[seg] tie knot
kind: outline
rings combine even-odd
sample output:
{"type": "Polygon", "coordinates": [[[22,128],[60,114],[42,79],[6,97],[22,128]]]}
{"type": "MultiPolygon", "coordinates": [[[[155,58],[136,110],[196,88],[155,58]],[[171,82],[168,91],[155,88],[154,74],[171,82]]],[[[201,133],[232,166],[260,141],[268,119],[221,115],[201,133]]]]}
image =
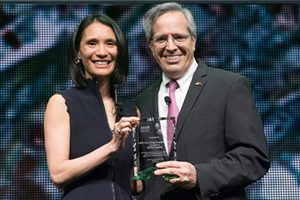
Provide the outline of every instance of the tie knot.
{"type": "Polygon", "coordinates": [[[177,82],[178,81],[172,80],[169,82],[168,81],[168,86],[170,91],[174,92],[178,87],[179,86],[177,82]]]}

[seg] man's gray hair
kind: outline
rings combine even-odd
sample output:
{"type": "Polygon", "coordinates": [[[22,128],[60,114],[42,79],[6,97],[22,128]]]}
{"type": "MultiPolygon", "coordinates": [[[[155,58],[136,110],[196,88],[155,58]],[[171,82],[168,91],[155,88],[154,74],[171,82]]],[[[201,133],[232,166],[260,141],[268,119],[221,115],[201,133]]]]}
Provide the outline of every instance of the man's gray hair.
{"type": "Polygon", "coordinates": [[[169,3],[165,3],[159,4],[152,8],[145,14],[143,24],[146,37],[147,41],[151,40],[153,36],[153,25],[156,21],[158,17],[168,12],[178,12],[176,11],[182,12],[185,16],[188,22],[188,30],[190,34],[196,37],[196,27],[194,18],[192,14],[189,9],[184,8],[179,4],[175,2],[167,2],[169,3]]]}

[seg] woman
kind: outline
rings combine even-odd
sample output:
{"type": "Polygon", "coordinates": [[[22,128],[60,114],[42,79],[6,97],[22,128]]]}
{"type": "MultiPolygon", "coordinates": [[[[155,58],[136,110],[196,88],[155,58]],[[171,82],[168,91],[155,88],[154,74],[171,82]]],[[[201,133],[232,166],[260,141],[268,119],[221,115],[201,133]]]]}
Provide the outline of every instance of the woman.
{"type": "Polygon", "coordinates": [[[54,184],[63,190],[63,199],[110,199],[131,199],[130,183],[131,173],[133,166],[133,156],[131,128],[139,122],[135,106],[130,103],[124,103],[121,107],[116,105],[116,99],[114,85],[124,82],[128,72],[128,62],[127,45],[123,34],[118,26],[112,19],[105,15],[98,14],[88,16],[81,22],[73,38],[68,66],[75,87],[53,95],[49,100],[46,108],[44,125],[45,131],[45,142],[48,165],[51,178],[54,184]]]}

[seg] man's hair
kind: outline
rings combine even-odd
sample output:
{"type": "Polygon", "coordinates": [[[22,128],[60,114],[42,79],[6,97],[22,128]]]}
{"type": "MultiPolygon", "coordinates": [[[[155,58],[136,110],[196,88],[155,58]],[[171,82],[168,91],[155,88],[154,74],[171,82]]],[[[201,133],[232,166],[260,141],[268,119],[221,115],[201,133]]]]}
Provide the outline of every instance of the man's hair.
{"type": "Polygon", "coordinates": [[[192,14],[189,9],[183,8],[180,4],[173,2],[168,2],[170,3],[165,3],[159,4],[154,7],[153,7],[145,14],[143,24],[146,37],[147,41],[151,41],[153,36],[153,25],[156,21],[158,17],[168,12],[182,12],[186,18],[188,22],[188,30],[190,34],[196,37],[196,27],[194,18],[192,14]]]}

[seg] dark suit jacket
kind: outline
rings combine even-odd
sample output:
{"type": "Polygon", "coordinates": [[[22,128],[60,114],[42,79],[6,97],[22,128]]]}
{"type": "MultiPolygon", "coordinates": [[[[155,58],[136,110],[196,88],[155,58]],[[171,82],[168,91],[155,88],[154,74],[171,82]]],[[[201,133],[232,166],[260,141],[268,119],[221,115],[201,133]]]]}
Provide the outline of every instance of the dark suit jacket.
{"type": "MultiPolygon", "coordinates": [[[[258,112],[252,99],[251,89],[248,80],[243,76],[230,72],[218,69],[208,67],[200,60],[199,65],[193,76],[193,78],[184,102],[179,114],[176,130],[177,150],[177,160],[191,162],[195,167],[197,172],[198,184],[196,188],[189,190],[185,190],[180,188],[176,188],[170,184],[163,181],[161,177],[154,177],[144,183],[145,185],[144,198],[148,200],[167,199],[199,199],[205,200],[212,199],[226,199],[231,200],[246,199],[244,188],[264,175],[269,170],[269,160],[265,137],[263,131],[263,126],[258,112]]],[[[141,117],[145,117],[158,116],[158,92],[161,81],[161,79],[136,98],[136,104],[141,112],[141,117]]]]}

